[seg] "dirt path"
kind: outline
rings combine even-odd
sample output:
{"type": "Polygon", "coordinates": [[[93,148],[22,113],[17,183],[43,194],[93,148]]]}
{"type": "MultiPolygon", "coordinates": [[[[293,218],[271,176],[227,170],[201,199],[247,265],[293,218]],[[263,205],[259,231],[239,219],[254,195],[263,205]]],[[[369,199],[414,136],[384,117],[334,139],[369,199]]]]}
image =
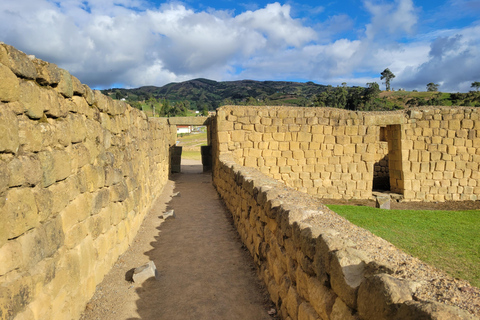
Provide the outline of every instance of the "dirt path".
{"type": "Polygon", "coordinates": [[[211,183],[211,175],[202,173],[202,166],[193,161],[182,160],[182,173],[175,174],[145,220],[132,246],[119,259],[102,283],[98,285],[95,295],[88,304],[82,320],[103,320],[166,319],[170,320],[181,319],[211,319],[267,320],[272,319],[267,313],[272,306],[254,270],[252,259],[244,250],[227,212],[211,183]],[[139,286],[125,280],[128,271],[150,261],[155,261],[159,274],[159,280],[150,279],[139,286]],[[176,218],[162,222],[158,217],[162,212],[175,209],[176,218]],[[172,194],[177,192],[181,194],[172,198],[172,194]]]}

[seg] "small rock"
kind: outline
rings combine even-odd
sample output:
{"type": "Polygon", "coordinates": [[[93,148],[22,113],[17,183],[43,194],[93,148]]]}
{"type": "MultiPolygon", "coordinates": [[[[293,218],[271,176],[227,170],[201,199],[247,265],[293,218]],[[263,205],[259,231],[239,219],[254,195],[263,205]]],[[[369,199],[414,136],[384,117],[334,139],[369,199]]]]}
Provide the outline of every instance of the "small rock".
{"type": "Polygon", "coordinates": [[[181,196],[180,192],[177,192],[173,194],[172,197],[181,197],[181,196]]]}
{"type": "Polygon", "coordinates": [[[276,313],[276,309],[275,308],[271,308],[268,312],[269,315],[275,315],[276,313]]]}
{"type": "Polygon", "coordinates": [[[136,268],[135,267],[134,273],[132,278],[135,283],[142,283],[146,280],[152,277],[156,277],[154,278],[158,280],[158,273],[155,265],[153,261],[150,261],[150,262],[140,267],[136,268]]]}
{"type": "Polygon", "coordinates": [[[160,217],[164,219],[165,220],[167,220],[171,218],[174,219],[176,217],[175,214],[174,210],[170,210],[166,212],[161,215],[160,217]]]}
{"type": "Polygon", "coordinates": [[[376,199],[376,208],[386,209],[390,209],[390,197],[388,196],[377,196],[376,199]]]}

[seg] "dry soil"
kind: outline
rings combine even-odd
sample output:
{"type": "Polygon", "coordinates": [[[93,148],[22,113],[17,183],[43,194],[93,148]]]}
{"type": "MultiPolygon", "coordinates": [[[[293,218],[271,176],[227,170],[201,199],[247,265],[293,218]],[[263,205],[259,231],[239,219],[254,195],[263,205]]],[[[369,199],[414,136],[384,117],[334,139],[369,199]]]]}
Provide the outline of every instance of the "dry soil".
{"type": "Polygon", "coordinates": [[[257,276],[252,259],[241,243],[227,211],[211,183],[211,173],[202,173],[202,167],[198,162],[182,160],[182,172],[174,175],[146,218],[132,245],[119,259],[102,283],[98,285],[94,296],[87,305],[81,320],[162,319],[174,320],[179,319],[211,319],[268,320],[275,319],[275,315],[269,315],[273,307],[263,286],[257,276]],[[158,280],[151,278],[140,285],[128,281],[132,269],[150,261],[154,261],[159,274],[158,280]],[[158,218],[162,213],[172,209],[175,211],[176,218],[165,220],[158,218]]]}

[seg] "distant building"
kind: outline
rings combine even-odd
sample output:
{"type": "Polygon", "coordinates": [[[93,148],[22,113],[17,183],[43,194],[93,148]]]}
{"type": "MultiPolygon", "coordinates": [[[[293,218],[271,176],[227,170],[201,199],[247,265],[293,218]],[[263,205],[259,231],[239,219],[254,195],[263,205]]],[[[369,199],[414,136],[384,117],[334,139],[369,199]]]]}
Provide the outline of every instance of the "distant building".
{"type": "Polygon", "coordinates": [[[177,134],[186,133],[191,133],[192,131],[192,126],[180,125],[178,125],[177,128],[177,134]]]}

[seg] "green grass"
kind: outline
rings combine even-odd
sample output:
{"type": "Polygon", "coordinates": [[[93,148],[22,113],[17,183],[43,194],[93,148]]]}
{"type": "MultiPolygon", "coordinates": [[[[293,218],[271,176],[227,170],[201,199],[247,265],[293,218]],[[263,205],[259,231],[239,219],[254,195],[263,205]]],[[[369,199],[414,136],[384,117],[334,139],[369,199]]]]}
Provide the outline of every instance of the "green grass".
{"type": "Polygon", "coordinates": [[[201,160],[201,152],[199,151],[182,151],[182,155],[181,157],[182,159],[195,160],[201,160]]]}
{"type": "Polygon", "coordinates": [[[327,205],[329,208],[358,226],[369,230],[373,233],[385,239],[406,252],[434,266],[447,272],[452,276],[468,280],[472,285],[480,287],[480,210],[458,211],[434,211],[412,210],[386,210],[369,207],[357,206],[327,205]]]}
{"type": "Polygon", "coordinates": [[[177,139],[180,143],[178,144],[183,147],[182,154],[182,159],[197,160],[201,160],[201,150],[200,146],[207,145],[207,133],[205,132],[194,134],[186,134],[181,137],[177,135],[177,139]]]}

